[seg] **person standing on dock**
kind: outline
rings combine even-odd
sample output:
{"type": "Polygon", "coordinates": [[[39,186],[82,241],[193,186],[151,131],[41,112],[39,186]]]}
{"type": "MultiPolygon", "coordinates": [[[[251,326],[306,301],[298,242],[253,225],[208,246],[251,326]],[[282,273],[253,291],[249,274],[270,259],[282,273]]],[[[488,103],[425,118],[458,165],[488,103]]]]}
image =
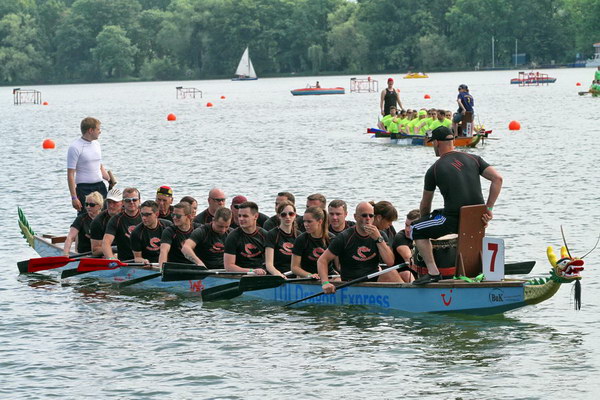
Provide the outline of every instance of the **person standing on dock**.
{"type": "Polygon", "coordinates": [[[493,167],[477,155],[454,151],[454,135],[447,127],[441,126],[434,130],[429,141],[433,142],[433,146],[436,156],[440,157],[426,172],[423,192],[420,207],[421,218],[413,223],[410,236],[427,266],[428,273],[413,282],[416,285],[440,281],[441,277],[433,255],[433,249],[430,239],[435,239],[445,235],[458,232],[459,216],[460,208],[467,205],[486,204],[487,209],[482,216],[482,221],[486,226],[493,217],[493,208],[501,190],[503,178],[493,167]],[[444,209],[431,211],[432,201],[436,187],[439,188],[444,200],[444,209]],[[481,188],[480,175],[491,182],[487,202],[484,202],[481,188]]]}
{"type": "Polygon", "coordinates": [[[402,106],[399,93],[399,89],[395,89],[393,86],[394,82],[393,78],[390,77],[387,82],[387,88],[381,92],[380,103],[381,114],[384,116],[390,114],[390,109],[393,105],[394,107],[398,106],[400,110],[403,110],[403,106],[402,106]]]}
{"type": "Polygon", "coordinates": [[[73,208],[77,210],[79,214],[86,212],[82,205],[85,201],[86,196],[97,190],[105,199],[107,194],[107,188],[103,180],[111,181],[111,178],[102,163],[101,149],[98,139],[101,133],[101,123],[97,118],[87,117],[81,121],[80,128],[82,136],[70,144],[67,154],[67,179],[73,208]]]}

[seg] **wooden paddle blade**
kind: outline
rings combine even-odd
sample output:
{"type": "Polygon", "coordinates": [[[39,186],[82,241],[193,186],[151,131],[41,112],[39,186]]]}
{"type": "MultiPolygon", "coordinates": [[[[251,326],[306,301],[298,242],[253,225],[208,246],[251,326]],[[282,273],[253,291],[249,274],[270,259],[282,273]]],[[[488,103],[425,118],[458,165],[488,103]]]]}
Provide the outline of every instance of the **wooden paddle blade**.
{"type": "MultiPolygon", "coordinates": [[[[28,260],[27,265],[27,272],[32,273],[40,271],[54,269],[59,268],[75,260],[69,257],[63,256],[56,256],[54,257],[45,257],[32,259],[28,260]]],[[[20,271],[22,266],[19,266],[20,271]]]]}
{"type": "Polygon", "coordinates": [[[507,263],[504,265],[505,271],[505,275],[522,275],[529,274],[535,265],[537,261],[525,261],[527,262],[507,263]]]}

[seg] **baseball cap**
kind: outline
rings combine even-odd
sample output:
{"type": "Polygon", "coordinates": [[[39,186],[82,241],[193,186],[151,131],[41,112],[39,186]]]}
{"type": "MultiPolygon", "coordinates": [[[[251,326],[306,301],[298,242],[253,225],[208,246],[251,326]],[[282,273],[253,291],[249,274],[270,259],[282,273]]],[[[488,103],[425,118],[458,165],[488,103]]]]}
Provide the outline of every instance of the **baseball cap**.
{"type": "Polygon", "coordinates": [[[394,81],[393,78],[390,77],[390,79],[389,77],[387,81],[390,82],[390,81],[393,82],[394,81]]]}
{"type": "Polygon", "coordinates": [[[122,201],[122,194],[121,190],[117,189],[118,188],[114,188],[109,191],[108,192],[106,199],[109,200],[116,201],[114,202],[122,201]]]}
{"type": "Polygon", "coordinates": [[[243,203],[247,201],[247,199],[246,197],[242,195],[238,195],[233,198],[231,204],[236,205],[234,204],[239,204],[243,203]]]}
{"type": "Polygon", "coordinates": [[[171,187],[167,186],[162,186],[157,189],[157,194],[162,194],[166,196],[172,197],[173,195],[173,191],[171,187]]]}
{"type": "Polygon", "coordinates": [[[428,142],[431,142],[435,140],[440,141],[449,141],[454,139],[454,135],[450,129],[444,126],[440,126],[432,131],[432,135],[428,140],[428,142]]]}
{"type": "Polygon", "coordinates": [[[460,84],[459,87],[459,89],[468,90],[468,86],[465,84],[460,84]]]}

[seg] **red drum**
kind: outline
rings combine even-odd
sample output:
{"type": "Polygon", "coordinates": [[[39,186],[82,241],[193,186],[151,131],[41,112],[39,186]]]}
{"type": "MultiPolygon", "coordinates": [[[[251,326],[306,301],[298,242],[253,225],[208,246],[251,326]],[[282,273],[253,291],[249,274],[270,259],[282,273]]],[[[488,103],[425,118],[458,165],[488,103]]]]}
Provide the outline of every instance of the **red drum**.
{"type": "MultiPolygon", "coordinates": [[[[450,279],[454,277],[456,273],[456,260],[458,236],[457,234],[450,234],[437,239],[432,239],[433,253],[436,264],[441,274],[443,279],[450,279]]],[[[415,247],[414,261],[417,268],[417,272],[419,276],[425,275],[427,272],[426,264],[418,252],[415,247]]]]}

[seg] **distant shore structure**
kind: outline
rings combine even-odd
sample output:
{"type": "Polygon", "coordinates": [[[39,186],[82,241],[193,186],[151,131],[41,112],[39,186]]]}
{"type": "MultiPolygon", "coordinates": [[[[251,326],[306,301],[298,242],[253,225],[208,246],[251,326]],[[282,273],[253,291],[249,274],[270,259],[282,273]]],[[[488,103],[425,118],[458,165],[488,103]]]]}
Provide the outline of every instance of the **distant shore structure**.
{"type": "Polygon", "coordinates": [[[41,93],[39,90],[29,89],[14,88],[13,91],[13,95],[14,105],[29,104],[42,104],[41,93]]]}
{"type": "Polygon", "coordinates": [[[199,97],[202,98],[202,91],[196,88],[185,88],[181,86],[177,86],[179,87],[176,87],[176,98],[179,99],[184,99],[188,97],[192,98],[196,98],[196,95],[199,94],[199,97]]]}
{"type": "Polygon", "coordinates": [[[359,93],[363,92],[370,93],[379,91],[378,86],[378,81],[372,79],[369,77],[365,79],[363,78],[350,78],[350,93],[354,92],[359,93]]]}

